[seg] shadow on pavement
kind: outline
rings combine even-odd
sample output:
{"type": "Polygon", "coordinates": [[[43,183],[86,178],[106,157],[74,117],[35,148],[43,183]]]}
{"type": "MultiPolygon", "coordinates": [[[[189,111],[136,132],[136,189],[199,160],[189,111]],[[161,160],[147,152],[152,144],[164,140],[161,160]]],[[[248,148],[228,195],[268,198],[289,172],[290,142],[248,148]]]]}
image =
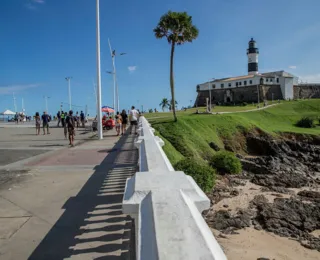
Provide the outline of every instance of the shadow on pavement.
{"type": "Polygon", "coordinates": [[[122,214],[122,201],[125,184],[126,179],[134,174],[137,168],[138,152],[134,147],[134,136],[123,136],[113,148],[100,165],[96,166],[95,171],[79,192],[76,197],[70,197],[63,207],[65,211],[41,242],[28,259],[31,260],[58,260],[75,258],[78,259],[93,259],[106,260],[135,259],[134,230],[134,224],[132,220],[129,216],[122,214]]]}

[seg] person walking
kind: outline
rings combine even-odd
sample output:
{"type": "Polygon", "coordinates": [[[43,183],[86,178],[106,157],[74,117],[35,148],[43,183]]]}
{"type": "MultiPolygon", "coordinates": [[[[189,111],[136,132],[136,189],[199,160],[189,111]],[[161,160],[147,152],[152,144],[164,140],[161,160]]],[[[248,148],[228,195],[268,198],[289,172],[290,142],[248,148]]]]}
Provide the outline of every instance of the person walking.
{"type": "Polygon", "coordinates": [[[61,120],[61,116],[60,111],[58,111],[57,116],[58,124],[57,122],[57,127],[61,126],[60,125],[61,120]]]}
{"type": "Polygon", "coordinates": [[[40,131],[41,119],[39,113],[40,112],[36,112],[35,117],[36,134],[36,135],[40,135],[40,131]]]}
{"type": "Polygon", "coordinates": [[[73,115],[73,111],[71,110],[70,109],[66,122],[68,130],[69,141],[69,145],[73,147],[74,145],[75,128],[75,123],[76,125],[75,118],[73,115]]]}
{"type": "Polygon", "coordinates": [[[62,110],[61,118],[63,118],[62,124],[64,129],[64,135],[66,140],[67,138],[67,132],[68,134],[67,128],[67,124],[66,122],[68,117],[67,112],[63,112],[62,110]]]}
{"type": "Polygon", "coordinates": [[[115,117],[115,121],[116,121],[115,123],[117,135],[118,136],[120,135],[120,131],[122,124],[122,118],[119,112],[118,111],[115,117]]]}
{"type": "Polygon", "coordinates": [[[138,111],[136,110],[134,106],[133,105],[129,113],[130,125],[130,134],[132,134],[132,131],[134,125],[135,131],[136,136],[137,134],[137,127],[139,115],[138,111]]]}
{"type": "Polygon", "coordinates": [[[121,115],[122,119],[121,134],[122,135],[125,133],[127,124],[128,124],[128,116],[125,109],[123,109],[121,115]]]}
{"type": "Polygon", "coordinates": [[[84,111],[81,111],[80,116],[81,123],[83,128],[85,128],[85,116],[83,112],[84,111]]]}
{"type": "Polygon", "coordinates": [[[61,123],[62,127],[65,127],[65,116],[66,112],[62,111],[61,112],[61,123]]]}
{"type": "Polygon", "coordinates": [[[45,134],[45,129],[47,129],[47,134],[48,134],[50,134],[49,130],[49,126],[50,118],[48,114],[47,115],[46,111],[44,111],[42,116],[43,128],[43,135],[45,135],[46,133],[45,134]]]}
{"type": "Polygon", "coordinates": [[[80,119],[78,111],[77,110],[75,118],[76,122],[76,126],[78,130],[79,126],[80,119]]]}

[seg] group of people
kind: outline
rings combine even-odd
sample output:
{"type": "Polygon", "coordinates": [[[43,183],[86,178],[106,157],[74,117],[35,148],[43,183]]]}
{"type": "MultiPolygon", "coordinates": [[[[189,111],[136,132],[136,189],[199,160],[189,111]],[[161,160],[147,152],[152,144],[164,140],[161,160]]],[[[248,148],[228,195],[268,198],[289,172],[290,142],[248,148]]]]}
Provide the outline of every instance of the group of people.
{"type": "MultiPolygon", "coordinates": [[[[65,138],[69,137],[69,145],[74,146],[75,128],[80,126],[79,125],[80,120],[84,128],[85,124],[85,117],[82,110],[79,117],[78,111],[74,117],[72,109],[69,113],[61,111],[57,113],[58,122],[57,126],[59,127],[60,123],[64,129],[65,138]]],[[[128,116],[125,109],[121,113],[117,112],[115,116],[115,126],[118,137],[120,134],[124,136],[127,126],[129,120],[131,127],[130,132],[131,135],[134,127],[134,133],[137,134],[137,129],[138,119],[140,114],[138,110],[137,111],[133,105],[130,111],[128,116]]],[[[36,135],[40,135],[41,123],[42,121],[43,135],[50,134],[50,129],[49,124],[51,120],[51,115],[50,117],[45,110],[40,118],[39,112],[36,112],[35,117],[36,135]]]]}
{"type": "Polygon", "coordinates": [[[131,109],[129,112],[129,116],[127,115],[126,110],[122,110],[121,115],[118,111],[115,117],[115,124],[117,135],[118,137],[120,134],[120,130],[122,135],[125,133],[128,122],[128,118],[129,119],[131,127],[130,134],[132,134],[132,130],[133,126],[135,129],[134,131],[136,135],[137,133],[137,127],[139,115],[140,114],[138,110],[137,111],[133,105],[131,109]]]}
{"type": "MultiPolygon", "coordinates": [[[[73,111],[71,109],[68,114],[66,112],[62,113],[61,113],[63,120],[61,120],[62,125],[64,128],[64,133],[66,140],[67,138],[67,134],[69,137],[69,145],[74,146],[74,138],[75,134],[76,120],[77,122],[76,116],[73,115],[73,111]]],[[[42,122],[43,131],[43,135],[50,134],[49,128],[50,130],[49,124],[51,120],[51,116],[46,113],[48,112],[44,111],[41,117],[40,116],[39,112],[36,112],[35,116],[36,134],[36,135],[40,135],[41,124],[41,120],[42,122]]]]}
{"type": "Polygon", "coordinates": [[[23,113],[19,113],[17,111],[13,118],[13,119],[17,125],[18,123],[19,125],[19,122],[29,121],[30,123],[31,119],[31,116],[27,116],[23,113]]]}
{"type": "MultiPolygon", "coordinates": [[[[80,113],[80,116],[78,111],[77,111],[75,116],[73,116],[75,120],[76,127],[79,128],[81,121],[81,124],[84,129],[85,126],[85,115],[82,110],[80,113]]],[[[65,127],[66,123],[66,118],[68,117],[68,113],[63,111],[58,111],[57,115],[56,117],[58,121],[57,126],[58,127],[60,126],[60,122],[62,127],[65,127]]],[[[70,114],[70,111],[69,112],[70,114]]]]}

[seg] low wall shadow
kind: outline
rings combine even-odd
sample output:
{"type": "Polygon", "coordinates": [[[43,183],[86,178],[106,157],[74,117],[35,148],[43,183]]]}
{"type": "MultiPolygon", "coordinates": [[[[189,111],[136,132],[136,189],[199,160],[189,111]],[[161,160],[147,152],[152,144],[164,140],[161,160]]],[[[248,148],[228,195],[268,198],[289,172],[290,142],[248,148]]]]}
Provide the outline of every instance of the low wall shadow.
{"type": "Polygon", "coordinates": [[[134,147],[134,135],[124,135],[111,150],[100,165],[96,166],[94,172],[76,196],[69,198],[63,207],[64,212],[31,255],[27,260],[44,260],[81,259],[115,260],[126,259],[135,259],[134,230],[134,225],[133,220],[129,216],[122,214],[122,200],[126,179],[134,174],[137,170],[138,152],[134,147]]]}

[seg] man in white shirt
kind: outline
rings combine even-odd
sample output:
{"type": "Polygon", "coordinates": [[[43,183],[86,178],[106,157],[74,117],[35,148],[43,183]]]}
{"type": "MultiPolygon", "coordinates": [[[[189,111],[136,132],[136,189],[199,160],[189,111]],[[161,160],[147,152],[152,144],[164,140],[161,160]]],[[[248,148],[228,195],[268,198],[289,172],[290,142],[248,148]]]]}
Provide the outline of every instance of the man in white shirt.
{"type": "Polygon", "coordinates": [[[137,131],[136,130],[139,116],[139,112],[136,110],[134,106],[133,105],[129,113],[129,121],[130,119],[131,129],[130,134],[132,134],[132,129],[134,125],[135,128],[135,134],[137,134],[137,131]]]}

